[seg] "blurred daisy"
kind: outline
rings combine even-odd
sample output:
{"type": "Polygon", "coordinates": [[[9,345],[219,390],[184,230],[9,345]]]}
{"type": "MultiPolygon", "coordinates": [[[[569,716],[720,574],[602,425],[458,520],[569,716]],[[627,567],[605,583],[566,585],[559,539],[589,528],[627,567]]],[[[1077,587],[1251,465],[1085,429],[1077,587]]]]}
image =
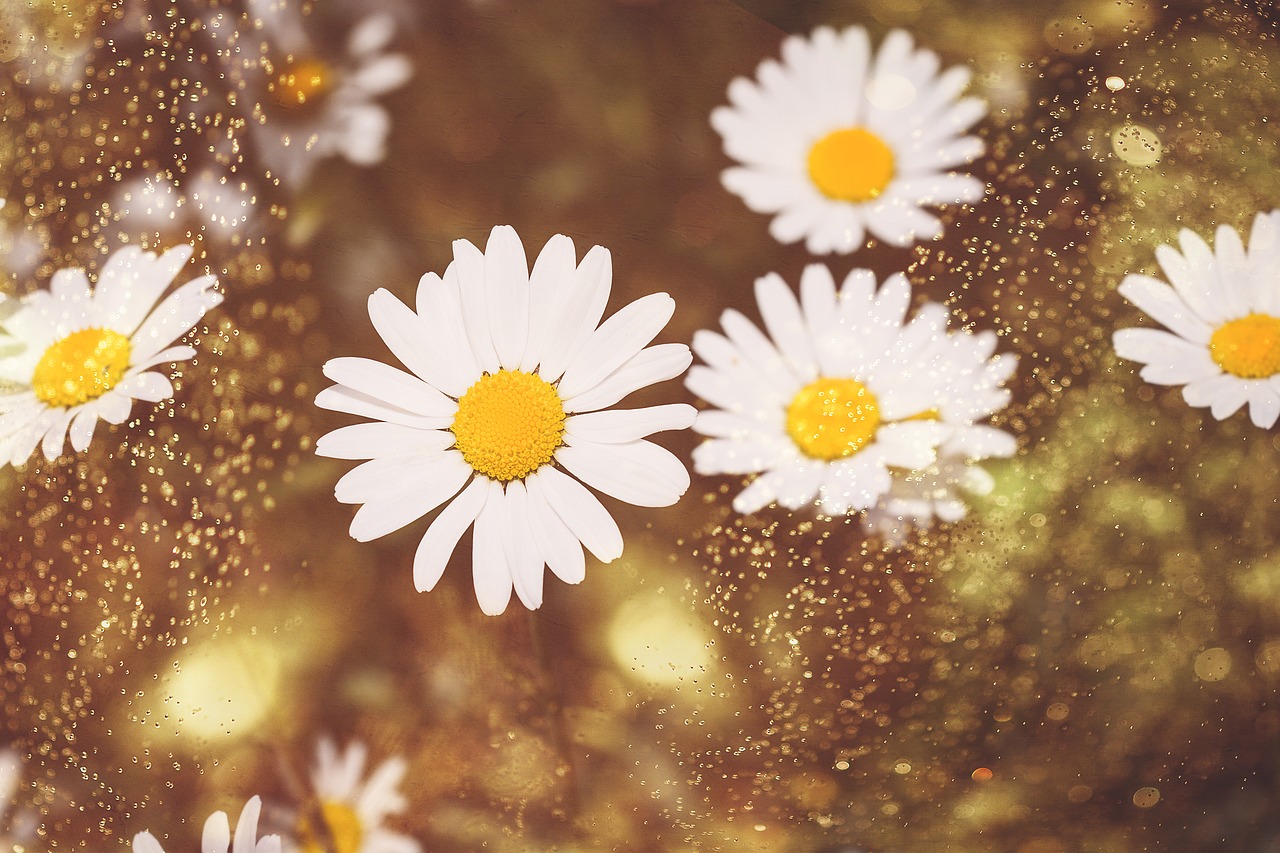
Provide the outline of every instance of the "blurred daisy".
{"type": "Polygon", "coordinates": [[[948,312],[939,304],[926,304],[907,322],[910,287],[903,275],[890,276],[878,290],[871,271],[854,269],[838,293],[828,268],[812,264],[803,272],[799,302],[782,279],[773,273],[758,280],[754,289],[768,335],[732,308],[722,314],[723,335],[705,329],[694,334],[693,350],[706,363],[690,369],[685,385],[715,408],[699,412],[693,430],[710,438],[694,450],[695,469],[702,474],[761,474],[733,500],[735,511],[749,514],[775,502],[792,511],[816,500],[821,512],[834,516],[874,507],[899,479],[934,465],[940,445],[971,460],[1011,450],[1012,438],[997,430],[974,422],[1007,405],[1009,392],[1001,386],[1017,365],[1011,356],[993,357],[995,336],[947,332],[948,312]]]}
{"type": "Polygon", "coordinates": [[[1214,250],[1189,229],[1179,232],[1181,252],[1167,244],[1156,248],[1156,257],[1170,284],[1143,274],[1128,274],[1119,287],[1120,294],[1169,330],[1138,328],[1119,330],[1113,335],[1117,355],[1145,364],[1140,374],[1143,379],[1157,385],[1183,385],[1183,397],[1192,407],[1209,407],[1213,416],[1222,421],[1247,403],[1253,424],[1270,429],[1280,416],[1280,289],[1276,283],[1276,271],[1280,264],[1280,214],[1280,210],[1255,216],[1247,252],[1237,232],[1224,225],[1218,228],[1214,250]]]}
{"type": "Polygon", "coordinates": [[[83,269],[61,269],[53,275],[50,288],[25,295],[2,326],[13,342],[7,355],[0,348],[0,462],[18,465],[25,462],[39,444],[49,462],[60,457],[68,433],[74,450],[81,453],[90,445],[98,419],[117,425],[128,419],[134,399],[155,403],[172,397],[171,379],[150,368],[191,358],[196,350],[186,345],[171,346],[223,299],[211,274],[194,279],[163,298],[173,280],[193,251],[184,245],[157,257],[130,245],[112,254],[92,288],[83,269]]]}
{"type": "Polygon", "coordinates": [[[809,39],[793,35],[783,41],[781,63],[769,58],[758,67],[757,82],[737,77],[727,90],[732,106],[714,109],[710,122],[722,137],[726,153],[743,165],[723,172],[723,184],[756,212],[775,214],[769,232],[783,244],[804,240],[811,253],[850,253],[865,244],[867,231],[887,244],[902,246],[941,235],[940,220],[922,208],[977,201],[984,192],[983,182],[954,170],[983,154],[983,142],[964,133],[985,114],[985,105],[977,98],[958,98],[970,79],[969,69],[957,66],[939,74],[939,58],[931,51],[914,48],[910,34],[893,29],[874,55],[864,28],[853,26],[840,33],[827,27],[817,28],[809,39]]]}
{"type": "MultiPolygon", "coordinates": [[[[927,468],[894,479],[889,490],[877,505],[867,510],[865,523],[891,546],[902,545],[913,530],[927,527],[935,521],[958,522],[968,514],[965,495],[987,495],[993,490],[996,481],[986,469],[960,455],[940,451],[937,461],[927,468]]],[[[1011,436],[1001,432],[1007,439],[1008,453],[999,455],[1011,455],[1016,446],[1011,436]]]]}
{"type": "Polygon", "coordinates": [[[182,175],[176,178],[162,173],[133,176],[119,185],[109,206],[117,229],[125,234],[136,235],[147,231],[156,234],[179,234],[185,239],[191,239],[199,232],[238,246],[257,230],[252,225],[258,198],[248,182],[218,167],[203,167],[191,175],[182,175]]]}
{"type": "Polygon", "coordinates": [[[314,815],[300,822],[298,853],[419,853],[422,845],[407,836],[385,828],[383,824],[388,815],[401,813],[408,803],[398,789],[407,768],[405,761],[399,757],[386,760],[363,781],[367,750],[363,744],[351,744],[340,754],[331,740],[323,740],[318,747],[317,763],[311,777],[316,800],[316,812],[324,825],[322,833],[313,825],[314,815]]]}
{"type": "Polygon", "coordinates": [[[584,485],[640,507],[673,505],[689,486],[689,475],[676,456],[644,438],[652,433],[689,427],[696,413],[690,405],[677,404],[625,410],[608,408],[635,390],[682,374],[692,357],[682,344],[647,346],[673,315],[674,302],[665,292],[642,297],[600,323],[612,284],[609,251],[595,246],[578,265],[572,240],[559,234],[546,243],[530,272],[520,239],[511,227],[494,228],[484,253],[464,239],[454,242],[454,259],[442,277],[430,272],[419,281],[415,312],[382,288],[369,297],[369,313],[375,327],[392,352],[412,373],[366,358],[337,358],[324,365],[325,375],[339,383],[316,396],[320,407],[375,419],[331,432],[317,442],[318,455],[368,461],[346,474],[334,489],[339,502],[364,504],[351,523],[351,536],[363,542],[386,535],[446,504],[422,538],[414,560],[414,582],[419,591],[434,588],[462,534],[474,523],[472,570],[477,600],[485,614],[503,613],[514,590],[526,608],[537,609],[543,600],[543,564],[568,584],[584,577],[583,546],[606,564],[622,554],[622,535],[610,514],[584,485]]]}
{"type": "Polygon", "coordinates": [[[272,41],[274,59],[265,59],[266,93],[260,105],[264,115],[257,137],[266,165],[286,183],[304,182],[317,161],[338,155],[359,166],[371,166],[385,157],[385,141],[390,129],[390,116],[376,98],[406,84],[413,70],[406,56],[385,52],[396,31],[395,19],[385,13],[370,14],[350,31],[345,58],[336,63],[306,35],[294,4],[287,5],[273,0],[256,0],[251,5],[272,41]]]}
{"type": "MultiPolygon", "coordinates": [[[[227,813],[220,811],[213,813],[204,824],[201,845],[201,853],[281,853],[281,841],[279,835],[270,835],[257,839],[257,826],[261,810],[261,800],[257,795],[247,801],[239,816],[233,842],[227,813]]],[[[134,836],[132,844],[133,853],[165,853],[163,848],[156,837],[147,830],[134,836]]]]}
{"type": "Polygon", "coordinates": [[[7,749],[0,752],[0,846],[15,849],[34,838],[38,822],[36,812],[29,810],[14,810],[22,774],[22,763],[17,753],[12,750],[7,749]]]}

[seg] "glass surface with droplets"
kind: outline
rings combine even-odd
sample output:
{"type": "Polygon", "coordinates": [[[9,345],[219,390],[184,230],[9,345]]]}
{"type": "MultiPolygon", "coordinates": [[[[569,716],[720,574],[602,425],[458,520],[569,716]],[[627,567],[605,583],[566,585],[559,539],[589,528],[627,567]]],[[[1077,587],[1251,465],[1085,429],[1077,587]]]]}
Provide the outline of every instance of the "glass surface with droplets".
{"type": "MultiPolygon", "coordinates": [[[[1280,835],[1273,813],[1280,623],[1275,430],[1186,405],[1179,388],[1148,384],[1112,349],[1112,331],[1149,322],[1116,291],[1126,273],[1160,274],[1154,251],[1185,227],[1210,240],[1221,224],[1246,234],[1255,214],[1277,207],[1275,9],[1260,3],[1043,2],[1030,8],[987,0],[860,0],[856,3],[700,2],[155,2],[8,5],[1,14],[0,264],[8,297],[36,290],[64,266],[97,271],[120,246],[196,248],[178,281],[213,272],[226,299],[194,328],[170,401],[135,406],[123,426],[100,425],[89,451],[0,471],[5,596],[4,722],[23,772],[0,835],[37,816],[24,849],[117,849],[148,828],[171,849],[194,849],[205,815],[263,797],[263,831],[294,833],[317,740],[328,735],[409,762],[401,788],[410,806],[391,823],[429,849],[1019,850],[1268,848],[1280,835]],[[992,422],[1019,437],[1015,457],[985,463],[996,484],[958,523],[936,523],[893,542],[860,520],[771,507],[744,518],[730,509],[743,478],[698,476],[676,507],[645,511],[605,499],[625,534],[625,555],[573,587],[549,579],[542,609],[488,618],[477,610],[464,548],[431,593],[414,592],[411,565],[421,526],[362,544],[346,535],[352,509],[332,500],[343,465],[313,455],[316,437],[351,420],[313,406],[326,359],[356,353],[389,360],[364,307],[379,286],[410,304],[420,275],[445,271],[456,237],[481,245],[494,224],[515,225],[530,256],[557,232],[613,252],[612,310],[649,292],[670,292],[678,310],[658,341],[687,342],[731,307],[759,319],[751,283],[771,271],[794,285],[809,262],[908,275],[914,304],[943,302],[956,326],[997,333],[999,351],[1020,356],[1011,403],[992,422]],[[791,34],[858,24],[877,42],[893,27],[974,74],[967,91],[988,102],[977,132],[987,150],[968,170],[988,186],[980,202],[942,209],[943,238],[903,249],[874,242],[852,254],[817,256],[769,237],[768,222],[720,185],[728,160],[707,116],[791,34]],[[387,50],[409,58],[413,78],[379,97],[391,121],[383,159],[304,155],[327,90],[343,75],[352,31],[373,10],[396,22],[387,50]]],[[[633,395],[627,406],[697,400],[675,380],[633,395]]],[[[698,439],[681,431],[660,440],[686,460],[698,439]]]]}

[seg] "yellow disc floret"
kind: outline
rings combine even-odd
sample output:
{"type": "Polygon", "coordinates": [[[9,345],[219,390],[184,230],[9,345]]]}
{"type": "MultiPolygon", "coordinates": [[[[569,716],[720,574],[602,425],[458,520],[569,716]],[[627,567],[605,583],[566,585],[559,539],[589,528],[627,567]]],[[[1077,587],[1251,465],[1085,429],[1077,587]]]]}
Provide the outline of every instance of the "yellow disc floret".
{"type": "Polygon", "coordinates": [[[341,802],[325,801],[318,807],[326,832],[324,837],[320,837],[306,817],[301,820],[298,827],[303,853],[358,853],[363,836],[363,828],[360,818],[351,806],[341,802]]]}
{"type": "Polygon", "coordinates": [[[787,432],[804,453],[813,458],[829,461],[855,454],[872,440],[880,424],[880,416],[876,397],[861,383],[853,379],[821,378],[801,388],[787,408],[786,423],[787,432]]]}
{"type": "Polygon", "coordinates": [[[465,461],[476,471],[493,479],[505,482],[523,478],[551,460],[555,450],[562,444],[565,416],[563,405],[554,387],[536,375],[520,371],[501,370],[476,381],[461,398],[451,430],[465,461]]]}
{"type": "Polygon", "coordinates": [[[273,98],[281,106],[294,108],[303,107],[314,102],[328,91],[331,86],[331,70],[323,63],[315,59],[304,58],[295,60],[290,60],[284,70],[267,86],[273,98]]]}
{"type": "Polygon", "coordinates": [[[1242,378],[1253,379],[1266,378],[1280,373],[1280,318],[1263,313],[1252,313],[1244,317],[1225,323],[1214,332],[1210,340],[1210,353],[1214,361],[1226,372],[1242,378]]]}
{"type": "Polygon", "coordinates": [[[91,328],[72,333],[49,346],[35,367],[32,382],[32,389],[36,397],[49,406],[65,408],[83,404],[98,398],[115,386],[124,375],[130,363],[131,347],[129,337],[109,329],[91,328]]]}
{"type": "Polygon", "coordinates": [[[894,176],[894,156],[887,144],[877,135],[861,127],[854,127],[831,132],[817,141],[810,150],[807,161],[810,178],[822,193],[832,199],[857,203],[870,201],[880,196],[894,176]]]}

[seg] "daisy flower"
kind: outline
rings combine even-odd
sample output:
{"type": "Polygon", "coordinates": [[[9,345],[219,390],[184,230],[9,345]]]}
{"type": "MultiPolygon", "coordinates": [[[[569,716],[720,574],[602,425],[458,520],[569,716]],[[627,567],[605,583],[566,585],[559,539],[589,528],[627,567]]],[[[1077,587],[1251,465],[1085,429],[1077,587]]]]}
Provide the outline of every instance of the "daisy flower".
{"type": "Polygon", "coordinates": [[[223,299],[211,274],[198,277],[161,299],[193,251],[184,245],[157,257],[132,245],[116,251],[105,264],[93,288],[83,269],[61,269],[53,275],[50,288],[26,295],[2,325],[14,345],[0,349],[0,463],[23,464],[39,444],[49,462],[59,458],[68,434],[75,452],[83,452],[91,442],[98,418],[117,425],[128,420],[134,399],[155,403],[173,396],[171,379],[150,368],[191,358],[196,352],[191,346],[171,345],[223,299]]]}
{"type": "Polygon", "coordinates": [[[723,139],[725,152],[743,165],[724,171],[722,183],[756,212],[775,214],[769,232],[783,244],[804,240],[810,253],[849,253],[864,245],[867,231],[886,243],[901,246],[941,236],[941,221],[922,208],[977,201],[984,192],[983,182],[954,170],[980,156],[985,148],[977,137],[962,135],[985,114],[985,104],[976,98],[958,98],[970,79],[969,69],[955,66],[939,74],[940,59],[931,51],[913,48],[912,37],[903,30],[891,30],[874,56],[865,29],[853,26],[840,33],[822,26],[809,38],[791,35],[782,44],[782,63],[769,58],[758,67],[757,82],[737,77],[727,89],[732,106],[714,109],[710,121],[723,139]]]}
{"type": "Polygon", "coordinates": [[[317,812],[323,824],[323,832],[318,832],[312,825],[313,816],[301,819],[299,829],[300,845],[296,853],[420,853],[422,845],[407,836],[386,828],[382,825],[388,815],[401,813],[408,804],[398,787],[407,769],[406,761],[398,757],[386,760],[363,781],[367,752],[366,746],[359,743],[350,744],[340,753],[332,741],[324,740],[318,744],[317,762],[312,777],[317,812]]]}
{"type": "Polygon", "coordinates": [[[1116,331],[1113,340],[1118,356],[1145,364],[1140,374],[1145,381],[1160,385],[1183,385],[1183,397],[1192,407],[1208,407],[1215,419],[1223,420],[1248,403],[1251,420],[1259,428],[1271,428],[1280,416],[1280,290],[1274,277],[1280,262],[1280,214],[1280,210],[1255,216],[1247,251],[1236,231],[1224,225],[1218,228],[1213,250],[1195,233],[1185,228],[1179,233],[1180,252],[1169,244],[1157,247],[1155,256],[1169,283],[1144,274],[1127,274],[1119,288],[1120,294],[1167,329],[1135,328],[1116,331]]]}
{"type": "Polygon", "coordinates": [[[405,84],[413,72],[407,57],[384,50],[395,35],[395,19],[385,13],[370,14],[350,31],[345,58],[334,63],[305,33],[294,8],[269,0],[259,0],[251,4],[273,43],[275,58],[266,60],[266,93],[261,106],[265,115],[257,137],[267,166],[287,184],[304,181],[317,161],[338,155],[359,166],[373,166],[385,157],[385,141],[390,129],[390,116],[377,98],[405,84]]]}
{"type": "MultiPolygon", "coordinates": [[[[239,816],[233,841],[227,814],[221,811],[213,813],[206,821],[203,828],[201,846],[202,853],[275,853],[281,853],[281,838],[277,835],[270,835],[257,839],[257,826],[261,810],[261,800],[257,795],[247,801],[239,816]]],[[[163,848],[156,837],[147,830],[134,835],[132,846],[133,853],[165,853],[163,848]]]]}
{"type": "Polygon", "coordinates": [[[605,564],[620,556],[624,542],[615,520],[585,485],[630,504],[653,507],[673,504],[689,486],[689,475],[676,456],[644,438],[655,432],[689,427],[696,413],[690,405],[675,404],[633,409],[609,408],[635,390],[682,374],[692,357],[683,344],[648,345],[673,315],[674,301],[665,293],[645,295],[600,323],[611,288],[610,252],[597,245],[577,264],[573,241],[560,234],[547,241],[530,272],[520,239],[511,227],[494,228],[484,253],[464,239],[453,243],[454,259],[442,277],[430,272],[419,281],[415,312],[382,288],[369,297],[369,316],[384,342],[410,372],[364,358],[334,358],[323,372],[338,384],[317,395],[318,406],[375,420],[334,431],[318,440],[318,455],[366,461],[339,480],[334,493],[340,502],[363,504],[351,524],[351,535],[362,542],[384,536],[447,504],[423,535],[414,560],[414,582],[419,591],[433,589],[463,533],[474,523],[472,571],[477,600],[485,614],[502,614],[514,589],[524,606],[536,610],[543,598],[543,564],[567,584],[584,579],[583,546],[605,564]]]}
{"type": "Polygon", "coordinates": [[[710,438],[694,450],[694,468],[701,474],[760,474],[733,501],[735,511],[747,515],[775,502],[793,511],[816,500],[822,512],[833,517],[874,507],[899,478],[932,466],[941,447],[975,460],[1009,448],[1013,440],[1002,432],[976,422],[1007,404],[1009,392],[1001,386],[1016,366],[1015,358],[994,355],[995,335],[947,331],[948,311],[939,304],[925,304],[906,322],[911,287],[902,274],[891,275],[878,289],[872,272],[855,268],[838,291],[827,267],[815,263],[802,273],[799,301],[776,273],[757,280],[755,292],[767,335],[736,309],[722,313],[723,335],[705,329],[694,334],[693,351],[706,363],[690,369],[686,387],[716,408],[699,412],[693,430],[710,438]]]}

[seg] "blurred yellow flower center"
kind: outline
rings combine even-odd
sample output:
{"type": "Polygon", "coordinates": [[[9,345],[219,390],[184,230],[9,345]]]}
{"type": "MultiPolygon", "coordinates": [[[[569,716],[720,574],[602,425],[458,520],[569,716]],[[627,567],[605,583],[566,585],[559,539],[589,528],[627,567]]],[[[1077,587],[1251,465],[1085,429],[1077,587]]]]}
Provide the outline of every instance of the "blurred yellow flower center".
{"type": "Polygon", "coordinates": [[[318,60],[307,58],[290,60],[283,70],[268,87],[273,99],[283,107],[302,107],[312,103],[328,91],[331,84],[331,71],[328,66],[318,60]]]}
{"type": "Polygon", "coordinates": [[[302,843],[303,853],[358,853],[362,839],[363,828],[359,817],[351,806],[340,802],[325,801],[320,804],[319,809],[327,834],[318,837],[309,820],[305,816],[299,823],[299,833],[302,843]]]}
{"type": "Polygon", "coordinates": [[[549,462],[562,441],[565,417],[563,405],[554,387],[536,375],[519,371],[500,370],[477,381],[461,397],[451,430],[455,435],[456,445],[466,462],[479,473],[504,482],[523,478],[549,462]]]}
{"type": "Polygon", "coordinates": [[[86,403],[101,396],[116,385],[124,375],[130,363],[131,347],[129,338],[113,330],[92,328],[75,332],[51,345],[36,365],[32,381],[32,389],[37,399],[52,407],[70,407],[86,403]]]}
{"type": "Polygon", "coordinates": [[[1214,332],[1210,340],[1210,352],[1213,359],[1223,370],[1238,377],[1251,379],[1266,378],[1280,373],[1280,318],[1260,313],[1252,313],[1242,318],[1226,322],[1214,332]]]}
{"type": "Polygon", "coordinates": [[[786,423],[787,432],[805,454],[814,458],[830,461],[855,454],[872,440],[880,424],[880,416],[876,397],[861,383],[852,379],[820,378],[801,389],[787,408],[786,423]]]}
{"type": "Polygon", "coordinates": [[[853,202],[866,202],[876,198],[886,189],[894,174],[894,155],[886,143],[875,134],[861,127],[855,127],[835,131],[818,140],[808,154],[808,171],[813,182],[822,193],[832,199],[853,202]]]}

